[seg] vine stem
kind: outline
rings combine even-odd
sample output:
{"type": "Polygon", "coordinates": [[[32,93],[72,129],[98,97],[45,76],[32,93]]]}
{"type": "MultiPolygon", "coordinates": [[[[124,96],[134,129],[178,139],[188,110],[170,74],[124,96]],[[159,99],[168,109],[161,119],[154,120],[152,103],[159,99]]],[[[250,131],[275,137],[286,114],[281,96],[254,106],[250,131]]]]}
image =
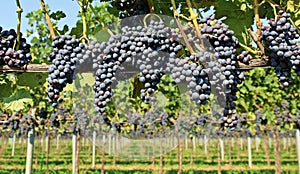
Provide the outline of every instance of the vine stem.
{"type": "MultiPolygon", "coordinates": [[[[189,10],[190,14],[190,18],[192,21],[197,33],[198,37],[201,38],[201,34],[199,26],[197,20],[198,14],[195,13],[192,7],[191,1],[190,0],[186,0],[189,10]]],[[[203,45],[202,42],[202,38],[200,41],[201,45],[203,45]]]]}
{"type": "Polygon", "coordinates": [[[81,39],[83,43],[87,43],[88,41],[88,36],[87,38],[88,34],[87,25],[86,12],[86,8],[84,2],[83,4],[83,0],[77,0],[80,6],[80,12],[82,17],[83,29],[82,35],[81,39]]]}
{"type": "Polygon", "coordinates": [[[267,0],[267,1],[273,9],[275,21],[277,21],[277,14],[276,7],[278,7],[280,6],[271,0],[267,0]]]}
{"type": "Polygon", "coordinates": [[[255,19],[256,23],[257,31],[256,33],[259,39],[261,38],[262,33],[261,28],[263,24],[262,23],[260,19],[259,12],[259,5],[258,0],[254,0],[254,11],[255,19]]]}
{"type": "Polygon", "coordinates": [[[145,27],[149,27],[147,25],[147,19],[149,16],[153,16],[153,15],[157,17],[161,23],[162,22],[164,21],[158,16],[160,15],[154,14],[148,13],[150,14],[145,15],[144,19],[143,17],[143,22],[145,27]]]}
{"type": "Polygon", "coordinates": [[[154,13],[155,11],[153,0],[148,0],[148,4],[150,12],[150,13],[154,13]]]}
{"type": "Polygon", "coordinates": [[[262,54],[265,55],[265,50],[263,45],[260,41],[256,34],[250,29],[247,29],[247,30],[251,37],[257,45],[259,48],[262,54]]]}
{"type": "Polygon", "coordinates": [[[251,53],[256,55],[257,53],[258,52],[245,45],[241,43],[238,44],[245,50],[251,53]]]}
{"type": "Polygon", "coordinates": [[[20,32],[21,28],[21,19],[23,10],[20,3],[20,0],[16,0],[17,8],[18,19],[17,20],[17,43],[15,43],[15,47],[13,47],[17,50],[19,49],[21,37],[21,30],[20,32]]]}
{"type": "Polygon", "coordinates": [[[181,33],[184,40],[191,54],[194,54],[195,53],[189,42],[187,37],[184,31],[181,23],[178,17],[179,17],[179,13],[177,11],[175,0],[171,0],[172,5],[173,7],[174,17],[181,33]]]}
{"type": "Polygon", "coordinates": [[[50,34],[52,38],[56,36],[55,35],[52,23],[47,9],[45,4],[44,0],[40,0],[41,7],[44,14],[45,14],[47,25],[48,23],[48,27],[50,31],[50,34]]]}
{"type": "Polygon", "coordinates": [[[257,30],[256,34],[254,33],[253,32],[253,31],[249,29],[247,30],[261,51],[261,52],[264,56],[265,52],[265,50],[263,45],[260,40],[261,40],[262,34],[262,33],[261,29],[263,25],[260,19],[259,12],[259,8],[260,4],[259,4],[258,0],[254,0],[254,13],[256,24],[257,30]]]}
{"type": "MultiPolygon", "coordinates": [[[[90,9],[91,9],[95,16],[96,21],[97,21],[101,24],[104,29],[105,25],[100,19],[100,17],[97,13],[93,6],[89,1],[88,4],[88,5],[90,9]]],[[[108,28],[106,28],[108,33],[112,36],[113,35],[115,34],[108,28]]]]}

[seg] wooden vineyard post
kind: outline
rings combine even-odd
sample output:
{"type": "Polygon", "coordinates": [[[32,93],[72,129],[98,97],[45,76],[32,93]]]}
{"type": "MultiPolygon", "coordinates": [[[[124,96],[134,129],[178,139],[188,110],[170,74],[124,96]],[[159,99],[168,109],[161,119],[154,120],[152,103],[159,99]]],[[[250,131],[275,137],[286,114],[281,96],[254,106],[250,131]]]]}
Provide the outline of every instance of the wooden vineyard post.
{"type": "Polygon", "coordinates": [[[93,131],[93,135],[92,146],[92,168],[96,167],[95,166],[95,161],[96,147],[95,148],[96,144],[96,131],[93,131]]]}
{"type": "Polygon", "coordinates": [[[196,139],[194,134],[192,138],[193,148],[194,153],[196,150],[196,139]]]}
{"type": "Polygon", "coordinates": [[[76,151],[77,139],[76,134],[77,136],[77,133],[74,129],[72,136],[72,174],[76,174],[76,167],[77,169],[76,162],[76,151]]]}
{"type": "MultiPolygon", "coordinates": [[[[156,145],[156,141],[154,137],[153,136],[152,150],[152,165],[154,170],[155,166],[155,149],[157,148],[156,145]]],[[[149,150],[150,152],[150,149],[149,150]]]]}
{"type": "Polygon", "coordinates": [[[12,144],[12,151],[11,156],[13,157],[14,156],[15,148],[16,136],[15,132],[13,135],[12,144]]]}
{"type": "Polygon", "coordinates": [[[272,139],[269,135],[268,141],[269,145],[269,149],[273,148],[272,147],[272,139]]]}
{"type": "Polygon", "coordinates": [[[188,138],[189,137],[185,136],[185,149],[187,152],[188,148],[188,138]]]}
{"type": "Polygon", "coordinates": [[[221,157],[222,162],[225,158],[224,153],[224,141],[221,137],[220,139],[220,143],[221,157]]]}
{"type": "Polygon", "coordinates": [[[298,128],[296,131],[296,144],[297,148],[296,146],[297,150],[298,164],[298,170],[300,174],[300,132],[298,128]]]}
{"type": "Polygon", "coordinates": [[[218,174],[221,174],[221,157],[220,153],[221,149],[221,139],[219,135],[217,140],[218,144],[218,174]]]}
{"type": "Polygon", "coordinates": [[[207,155],[208,153],[207,146],[208,140],[206,135],[204,135],[204,154],[207,155]]]}
{"type": "MultiPolygon", "coordinates": [[[[237,160],[240,160],[241,152],[242,154],[241,150],[238,150],[238,147],[236,148],[237,152],[236,157],[237,155],[237,160]]],[[[241,144],[239,143],[240,141],[238,141],[239,140],[241,139],[241,136],[239,136],[238,138],[237,136],[237,142],[236,144],[237,146],[241,144]]],[[[235,147],[234,145],[233,147],[235,147]]]]}
{"type": "MultiPolygon", "coordinates": [[[[31,124],[31,127],[30,125],[27,137],[27,148],[26,161],[26,165],[25,174],[31,174],[32,172],[32,166],[34,150],[34,132],[35,134],[34,130],[35,128],[34,124],[31,124]]],[[[31,108],[31,112],[30,116],[33,117],[35,116],[36,108],[32,109],[31,108]]]]}
{"type": "Polygon", "coordinates": [[[51,131],[47,130],[46,141],[46,173],[49,174],[49,160],[50,146],[50,134],[49,136],[50,132],[51,131]]]}
{"type": "MultiPolygon", "coordinates": [[[[105,170],[104,172],[105,157],[105,140],[106,142],[105,138],[106,140],[105,135],[104,133],[103,135],[102,150],[101,165],[101,174],[104,174],[105,170]]],[[[114,159],[115,161],[115,158],[114,159]]]]}
{"type": "Polygon", "coordinates": [[[59,148],[59,145],[60,135],[59,133],[56,138],[56,150],[60,149],[59,148]]]}
{"type": "Polygon", "coordinates": [[[165,140],[161,135],[160,137],[160,157],[159,166],[160,164],[159,174],[163,174],[163,148],[162,150],[163,141],[165,141],[165,140]]]}
{"type": "Polygon", "coordinates": [[[263,142],[263,146],[265,153],[267,161],[267,165],[270,166],[271,162],[270,164],[270,153],[269,148],[267,142],[267,137],[265,134],[263,142]]]}
{"type": "Polygon", "coordinates": [[[34,126],[33,126],[29,129],[27,139],[27,148],[26,163],[26,167],[25,174],[31,174],[32,172],[32,165],[34,149],[34,126]]]}
{"type": "Polygon", "coordinates": [[[196,139],[194,134],[192,137],[192,145],[193,145],[192,149],[190,153],[191,153],[191,154],[190,158],[191,157],[190,161],[190,165],[192,168],[193,162],[194,159],[193,159],[196,152],[196,139]]]}
{"type": "Polygon", "coordinates": [[[180,139],[180,134],[178,130],[177,133],[177,141],[178,145],[177,149],[177,153],[178,157],[177,155],[178,159],[178,172],[176,173],[181,174],[182,170],[182,147],[180,139]]]}
{"type": "Polygon", "coordinates": [[[111,140],[112,138],[110,134],[108,134],[108,154],[111,155],[111,140]]]}
{"type": "Polygon", "coordinates": [[[287,145],[286,147],[287,143],[287,138],[285,137],[283,137],[283,149],[286,150],[287,149],[287,145]]]}
{"type": "Polygon", "coordinates": [[[280,150],[279,137],[279,133],[277,128],[275,128],[274,133],[275,137],[274,135],[274,154],[275,160],[276,172],[274,173],[278,174],[281,174],[281,169],[280,154],[280,150]]]}
{"type": "Polygon", "coordinates": [[[117,150],[116,143],[117,143],[116,140],[117,142],[116,135],[113,135],[112,140],[113,155],[113,165],[115,168],[116,164],[116,158],[117,150]]]}
{"type": "Polygon", "coordinates": [[[80,161],[79,163],[80,155],[80,139],[81,137],[79,129],[77,132],[76,130],[76,174],[79,174],[79,165],[80,161]]]}
{"type": "Polygon", "coordinates": [[[255,141],[256,153],[259,149],[260,141],[260,138],[257,134],[255,137],[255,141]]]}
{"type": "Polygon", "coordinates": [[[248,162],[249,168],[252,168],[252,159],[251,144],[251,137],[249,136],[247,137],[248,147],[248,162]]]}
{"type": "MultiPolygon", "coordinates": [[[[232,145],[232,141],[230,142],[228,138],[228,146],[229,160],[229,165],[232,166],[232,149],[230,148],[234,147],[232,145]]],[[[232,140],[232,139],[231,138],[231,140],[232,140]]]]}
{"type": "Polygon", "coordinates": [[[243,137],[240,137],[240,150],[243,150],[243,137]]]}

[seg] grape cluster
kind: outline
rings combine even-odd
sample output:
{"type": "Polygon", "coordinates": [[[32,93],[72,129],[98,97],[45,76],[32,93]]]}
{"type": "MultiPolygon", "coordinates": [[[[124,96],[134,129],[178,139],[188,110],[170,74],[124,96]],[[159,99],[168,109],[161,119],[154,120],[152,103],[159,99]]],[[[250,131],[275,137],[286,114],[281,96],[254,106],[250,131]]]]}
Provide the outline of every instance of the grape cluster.
{"type": "Polygon", "coordinates": [[[201,33],[203,38],[208,40],[211,45],[213,49],[215,60],[210,60],[209,64],[213,64],[215,66],[210,66],[213,73],[210,73],[210,84],[214,85],[219,94],[218,98],[220,103],[224,106],[222,122],[221,126],[229,127],[231,129],[236,128],[238,116],[235,113],[236,102],[237,98],[236,94],[238,90],[237,85],[242,83],[244,79],[244,74],[235,68],[239,67],[237,61],[236,49],[239,45],[237,38],[233,37],[234,33],[226,24],[219,20],[216,20],[214,16],[203,18],[198,20],[199,27],[201,28],[201,33]],[[227,100],[225,101],[221,100],[224,98],[227,100]],[[225,89],[225,91],[221,90],[225,89]]]}
{"type": "MultiPolygon", "coordinates": [[[[112,55],[108,55],[108,56],[102,58],[102,62],[98,66],[97,70],[95,74],[95,79],[96,81],[94,85],[95,96],[94,94],[95,99],[94,102],[96,111],[100,111],[98,112],[103,113],[105,112],[105,106],[110,102],[110,98],[112,95],[112,84],[113,80],[116,80],[114,76],[116,71],[117,71],[119,62],[114,60],[113,57],[109,57],[112,55]]],[[[103,52],[108,52],[110,47],[107,45],[108,46],[104,48],[103,52]]],[[[115,54],[114,58],[118,58],[118,54],[115,54]]]]}
{"type": "Polygon", "coordinates": [[[98,65],[101,62],[100,51],[104,49],[103,45],[100,45],[102,44],[95,41],[90,41],[88,45],[84,45],[84,49],[82,49],[82,53],[80,54],[79,52],[79,57],[81,57],[83,58],[79,59],[78,71],[84,72],[89,71],[92,69],[97,69],[98,65]]]}
{"type": "Polygon", "coordinates": [[[16,112],[15,114],[11,116],[8,120],[9,123],[8,124],[10,131],[15,131],[19,129],[19,126],[21,114],[20,112],[16,112]]]}
{"type": "Polygon", "coordinates": [[[113,6],[115,6],[119,11],[120,9],[120,18],[122,19],[133,16],[138,15],[143,15],[149,13],[148,1],[146,0],[116,0],[113,2],[113,6]]]}
{"type": "Polygon", "coordinates": [[[82,129],[84,131],[86,129],[90,122],[90,119],[88,114],[87,111],[83,110],[75,110],[74,113],[75,122],[77,122],[77,124],[76,128],[78,129],[82,129]]]}
{"type": "Polygon", "coordinates": [[[297,39],[300,37],[296,30],[289,21],[290,17],[290,13],[286,13],[282,10],[280,10],[277,16],[277,20],[273,19],[269,20],[269,26],[262,27],[262,39],[266,47],[268,48],[267,53],[270,57],[271,66],[274,67],[274,70],[279,80],[280,85],[283,87],[289,86],[292,81],[291,74],[291,69],[294,69],[299,76],[300,74],[300,48],[297,44],[297,39]]]}
{"type": "Polygon", "coordinates": [[[251,57],[247,51],[242,51],[242,53],[237,56],[237,60],[240,62],[248,65],[251,57]]]}
{"type": "MultiPolygon", "coordinates": [[[[148,27],[140,26],[128,27],[130,26],[123,26],[119,35],[112,36],[108,42],[101,43],[99,47],[99,57],[97,57],[98,67],[96,74],[96,82],[94,86],[96,111],[104,115],[106,106],[112,95],[112,84],[116,79],[116,72],[121,69],[123,64],[126,63],[136,66],[139,71],[139,80],[143,85],[141,91],[141,98],[145,103],[149,103],[155,99],[152,94],[154,93],[161,78],[166,73],[171,73],[173,78],[176,83],[187,82],[191,99],[195,101],[198,105],[206,103],[210,96],[212,86],[217,90],[219,102],[224,106],[222,121],[222,126],[233,128],[237,125],[237,114],[235,114],[237,85],[241,83],[244,78],[243,73],[236,69],[238,65],[237,61],[236,49],[239,45],[238,40],[233,36],[234,32],[228,28],[228,26],[211,16],[211,17],[198,20],[202,35],[204,39],[208,40],[211,47],[206,51],[199,50],[198,52],[182,59],[176,57],[183,48],[179,40],[184,37],[173,28],[165,27],[164,23],[151,21],[148,27]]],[[[193,42],[191,45],[195,48],[201,39],[194,37],[190,37],[188,42],[193,42]]],[[[193,31],[193,29],[188,29],[184,31],[193,31]]]]}
{"type": "Polygon", "coordinates": [[[100,51],[97,63],[98,63],[98,68],[95,75],[96,81],[94,86],[95,96],[95,107],[101,114],[105,113],[105,107],[110,100],[112,93],[112,84],[116,79],[117,71],[121,71],[123,69],[134,68],[139,70],[139,80],[143,85],[141,91],[141,98],[146,104],[155,99],[151,96],[157,88],[157,85],[160,81],[160,79],[165,72],[168,60],[168,54],[176,55],[182,48],[179,43],[172,39],[171,29],[169,27],[165,27],[163,22],[157,22],[151,21],[147,28],[143,26],[136,26],[132,27],[126,26],[122,27],[120,35],[115,35],[110,38],[108,42],[101,43],[99,49],[100,51]],[[128,65],[134,66],[132,68],[128,65]]]}
{"type": "Polygon", "coordinates": [[[39,125],[45,125],[46,124],[47,116],[48,116],[48,112],[44,110],[38,110],[36,114],[37,115],[39,119],[38,120],[39,125]]]}
{"type": "Polygon", "coordinates": [[[195,124],[200,127],[203,128],[206,124],[207,121],[211,119],[210,118],[208,115],[198,115],[196,116],[196,120],[195,124]]]}
{"type": "Polygon", "coordinates": [[[113,2],[113,4],[118,10],[125,11],[129,9],[132,9],[134,7],[135,3],[136,0],[117,0],[113,2]]]}
{"type": "Polygon", "coordinates": [[[7,30],[3,30],[2,26],[1,28],[0,26],[0,65],[7,65],[11,67],[23,67],[23,66],[28,64],[32,58],[30,52],[30,45],[26,43],[26,39],[22,37],[22,33],[21,36],[20,43],[17,43],[17,34],[15,30],[13,29],[7,30]],[[17,50],[17,45],[19,45],[19,46],[17,50]]]}
{"type": "Polygon", "coordinates": [[[206,103],[209,98],[211,91],[211,86],[207,72],[205,68],[200,64],[198,64],[200,57],[201,59],[210,54],[206,54],[202,52],[198,52],[197,56],[192,56],[184,58],[185,59],[175,58],[175,60],[172,56],[170,59],[169,67],[171,68],[172,77],[177,84],[183,82],[187,82],[189,90],[189,93],[191,100],[195,101],[197,105],[204,104],[206,103]],[[176,64],[171,64],[174,62],[176,64]]]}
{"type": "Polygon", "coordinates": [[[56,128],[60,127],[61,123],[65,123],[67,119],[68,118],[69,118],[68,112],[62,108],[59,108],[55,111],[57,112],[53,112],[50,116],[50,120],[49,118],[50,124],[50,126],[53,127],[58,127],[56,128]]]}
{"type": "Polygon", "coordinates": [[[49,119],[50,123],[50,127],[59,127],[60,125],[60,123],[58,119],[58,114],[56,113],[52,113],[50,116],[50,121],[49,119]]]}
{"type": "MultiPolygon", "coordinates": [[[[140,120],[141,120],[141,115],[132,111],[129,111],[126,116],[127,118],[128,123],[133,124],[131,125],[136,125],[136,126],[138,125],[140,120]]],[[[135,126],[135,130],[136,132],[136,128],[135,126]]]]}
{"type": "Polygon", "coordinates": [[[51,102],[53,107],[56,107],[58,103],[62,101],[62,98],[60,98],[59,94],[68,83],[70,84],[73,82],[73,78],[74,72],[76,68],[76,64],[80,58],[81,59],[83,55],[81,53],[83,48],[85,48],[85,45],[80,43],[79,39],[75,39],[70,36],[57,36],[53,38],[52,46],[53,50],[48,57],[48,61],[52,63],[48,69],[49,76],[48,74],[48,94],[49,102],[51,102]]]}
{"type": "Polygon", "coordinates": [[[156,99],[153,97],[151,97],[154,92],[157,88],[157,84],[159,83],[161,78],[163,75],[162,64],[161,66],[162,60],[162,56],[156,51],[154,51],[150,48],[143,50],[143,55],[139,62],[136,63],[139,65],[140,74],[139,72],[139,81],[143,83],[145,88],[147,89],[141,89],[141,98],[145,103],[149,104],[151,102],[149,101],[153,101],[156,99]]]}
{"type": "Polygon", "coordinates": [[[20,118],[20,122],[19,124],[20,130],[19,134],[22,135],[27,135],[29,130],[31,129],[34,124],[33,125],[34,121],[33,118],[27,115],[21,114],[20,118]]]}
{"type": "Polygon", "coordinates": [[[186,117],[183,118],[185,119],[180,119],[178,120],[177,118],[177,122],[176,124],[178,133],[183,134],[187,134],[187,133],[189,134],[193,132],[194,128],[195,128],[199,125],[194,124],[197,122],[196,117],[190,117],[186,116],[186,117]]]}

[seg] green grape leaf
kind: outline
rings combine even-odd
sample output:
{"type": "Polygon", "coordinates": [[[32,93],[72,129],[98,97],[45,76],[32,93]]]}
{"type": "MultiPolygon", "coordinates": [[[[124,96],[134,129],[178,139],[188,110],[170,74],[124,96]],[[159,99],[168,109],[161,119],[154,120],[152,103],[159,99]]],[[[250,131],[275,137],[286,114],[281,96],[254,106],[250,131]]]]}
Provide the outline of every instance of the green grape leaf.
{"type": "Polygon", "coordinates": [[[51,18],[55,20],[59,20],[65,18],[66,16],[66,14],[62,11],[55,11],[57,12],[52,12],[50,15],[51,18]]]}
{"type": "Polygon", "coordinates": [[[237,37],[240,41],[243,40],[243,36],[242,34],[244,30],[244,27],[249,28],[250,28],[253,23],[253,20],[254,16],[253,11],[249,10],[244,11],[240,9],[240,8],[237,4],[230,1],[228,1],[218,0],[215,9],[216,9],[216,13],[215,14],[217,19],[219,19],[225,17],[227,18],[223,22],[230,26],[228,27],[235,32],[235,37],[237,37]]]}
{"type": "Polygon", "coordinates": [[[11,95],[12,96],[3,99],[4,106],[5,110],[9,110],[14,111],[23,110],[21,109],[27,108],[28,104],[33,105],[33,99],[31,97],[29,90],[23,89],[25,88],[21,88],[17,90],[11,95]]]}
{"type": "Polygon", "coordinates": [[[46,81],[48,76],[48,73],[35,72],[33,73],[24,73],[18,76],[17,86],[28,86],[29,88],[33,88],[38,86],[42,86],[46,81]]]}
{"type": "Polygon", "coordinates": [[[0,87],[1,91],[0,89],[0,98],[2,99],[8,97],[12,94],[16,87],[17,86],[15,86],[10,83],[5,83],[7,84],[1,84],[0,87]]]}
{"type": "Polygon", "coordinates": [[[287,3],[287,11],[293,13],[295,11],[295,7],[294,0],[289,0],[287,3]]]}
{"type": "Polygon", "coordinates": [[[240,10],[244,11],[245,13],[247,10],[247,5],[248,4],[244,3],[240,6],[240,10]]]}
{"type": "Polygon", "coordinates": [[[75,36],[77,37],[75,38],[80,38],[82,34],[83,28],[82,22],[81,21],[77,21],[76,26],[71,29],[70,35],[75,36]]]}

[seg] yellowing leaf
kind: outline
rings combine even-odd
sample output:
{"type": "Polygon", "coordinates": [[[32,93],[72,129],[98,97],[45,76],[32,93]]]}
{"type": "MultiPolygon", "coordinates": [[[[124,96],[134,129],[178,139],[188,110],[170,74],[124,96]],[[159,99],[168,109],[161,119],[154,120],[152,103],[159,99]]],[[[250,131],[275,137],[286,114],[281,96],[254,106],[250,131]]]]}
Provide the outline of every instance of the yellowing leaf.
{"type": "Polygon", "coordinates": [[[295,24],[296,26],[300,26],[300,19],[296,21],[295,24]]]}
{"type": "Polygon", "coordinates": [[[32,107],[33,103],[33,100],[30,98],[25,98],[17,100],[16,100],[9,103],[4,103],[4,107],[6,111],[7,110],[16,111],[21,110],[27,107],[27,106],[29,103],[32,107]]]}
{"type": "Polygon", "coordinates": [[[247,6],[244,2],[240,7],[240,11],[241,10],[245,12],[246,12],[247,6]]]}
{"type": "Polygon", "coordinates": [[[294,12],[295,8],[294,10],[294,0],[289,0],[287,3],[287,11],[294,12]]]}

